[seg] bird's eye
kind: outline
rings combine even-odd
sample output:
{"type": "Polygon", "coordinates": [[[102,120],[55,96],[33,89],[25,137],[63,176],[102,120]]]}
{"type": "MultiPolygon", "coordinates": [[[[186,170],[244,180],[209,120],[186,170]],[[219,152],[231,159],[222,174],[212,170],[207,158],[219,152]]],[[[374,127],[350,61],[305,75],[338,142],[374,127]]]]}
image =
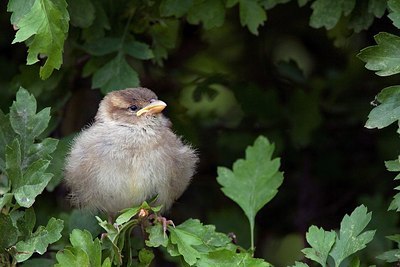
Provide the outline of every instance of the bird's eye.
{"type": "Polygon", "coordinates": [[[135,105],[133,105],[128,108],[128,109],[132,111],[135,111],[139,108],[135,105]]]}

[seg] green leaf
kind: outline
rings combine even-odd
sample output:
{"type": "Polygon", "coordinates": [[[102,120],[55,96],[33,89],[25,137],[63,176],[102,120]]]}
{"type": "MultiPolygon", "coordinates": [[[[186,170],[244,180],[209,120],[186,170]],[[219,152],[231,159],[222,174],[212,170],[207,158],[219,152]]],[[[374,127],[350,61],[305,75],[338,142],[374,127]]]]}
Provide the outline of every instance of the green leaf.
{"type": "Polygon", "coordinates": [[[367,209],[363,204],[354,210],[350,215],[345,215],[341,223],[340,230],[340,234],[337,236],[336,241],[330,255],[334,260],[336,266],[338,267],[343,261],[346,258],[358,251],[366,247],[366,246],[373,238],[375,231],[373,230],[363,232],[367,225],[371,219],[371,212],[367,213],[367,209]]]}
{"type": "Polygon", "coordinates": [[[240,21],[242,26],[247,26],[250,32],[256,35],[258,35],[258,27],[263,25],[267,18],[266,12],[265,11],[257,1],[251,0],[239,0],[240,6],[240,21]]]}
{"type": "Polygon", "coordinates": [[[324,27],[329,30],[333,28],[338,22],[343,13],[346,16],[350,14],[354,8],[356,3],[356,0],[339,0],[335,1],[327,0],[317,0],[311,5],[313,12],[310,18],[310,26],[317,28],[324,27]]]}
{"type": "Polygon", "coordinates": [[[260,1],[262,5],[264,8],[264,9],[268,10],[274,8],[276,5],[281,4],[287,3],[291,0],[262,0],[260,1]]]}
{"type": "Polygon", "coordinates": [[[179,252],[183,257],[185,261],[186,262],[190,265],[194,265],[197,261],[197,259],[201,256],[200,252],[193,247],[194,246],[203,244],[202,243],[201,239],[197,236],[191,233],[184,230],[178,229],[179,225],[177,228],[170,228],[170,239],[171,243],[176,245],[179,252]]]}
{"type": "Polygon", "coordinates": [[[121,225],[127,222],[139,212],[140,208],[141,207],[137,207],[133,208],[130,208],[126,210],[120,215],[117,218],[115,222],[120,225],[121,225]]]}
{"type": "Polygon", "coordinates": [[[18,236],[18,229],[14,226],[10,216],[2,213],[0,213],[0,228],[2,232],[2,234],[0,234],[0,249],[2,250],[8,248],[13,245],[14,245],[17,240],[18,236]]]}
{"type": "Polygon", "coordinates": [[[249,253],[244,252],[240,253],[236,253],[235,251],[228,250],[219,250],[212,252],[209,254],[200,258],[196,266],[201,267],[206,267],[215,266],[222,267],[241,266],[264,267],[271,267],[273,266],[266,262],[262,259],[253,258],[249,253]]]}
{"type": "Polygon", "coordinates": [[[21,264],[21,267],[53,267],[55,262],[54,261],[53,259],[39,258],[33,258],[35,259],[30,259],[26,261],[21,264]]]}
{"type": "Polygon", "coordinates": [[[19,241],[16,245],[17,254],[15,255],[16,261],[20,262],[24,261],[31,257],[34,252],[38,253],[42,255],[47,249],[48,245],[53,243],[57,241],[61,238],[61,232],[63,228],[63,221],[55,218],[51,218],[48,222],[47,227],[41,226],[30,236],[28,236],[24,241],[19,241]]]}
{"type": "Polygon", "coordinates": [[[35,0],[35,1],[30,10],[22,17],[16,23],[18,30],[12,43],[27,41],[26,40],[30,39],[27,44],[29,47],[28,51],[27,64],[30,65],[39,61],[39,55],[43,55],[47,56],[45,63],[40,69],[40,76],[42,79],[46,79],[50,76],[54,69],[59,69],[62,63],[62,57],[64,42],[67,36],[69,24],[69,17],[65,0],[35,0]]]}
{"type": "Polygon", "coordinates": [[[179,18],[186,14],[189,10],[193,3],[193,0],[162,0],[160,4],[160,12],[161,16],[166,16],[164,17],[173,16],[179,18]]]}
{"type": "Polygon", "coordinates": [[[12,188],[21,186],[22,182],[22,176],[23,178],[21,167],[21,152],[19,143],[17,139],[15,139],[6,149],[6,172],[8,176],[10,184],[12,188]]]}
{"type": "Polygon", "coordinates": [[[398,121],[400,118],[400,86],[392,86],[384,89],[378,94],[377,99],[381,104],[376,107],[374,107],[368,115],[368,119],[364,127],[371,129],[376,128],[380,129],[388,126],[394,122],[398,121]]]}
{"type": "Polygon", "coordinates": [[[111,267],[112,265],[111,266],[111,262],[110,258],[107,257],[104,261],[102,265],[102,267],[111,267]]]}
{"type": "Polygon", "coordinates": [[[14,131],[13,131],[9,120],[9,116],[4,114],[0,109],[0,160],[0,172],[5,172],[5,162],[3,158],[3,155],[5,155],[6,146],[15,138],[14,135],[14,131]]]}
{"type": "Polygon", "coordinates": [[[83,49],[90,54],[96,56],[101,56],[116,52],[120,49],[122,45],[122,41],[120,38],[108,37],[101,37],[103,38],[96,39],[89,42],[82,46],[82,50],[83,49]]]}
{"type": "Polygon", "coordinates": [[[293,267],[308,267],[310,266],[305,263],[296,261],[294,265],[290,266],[293,267]]]}
{"type": "Polygon", "coordinates": [[[23,179],[14,186],[12,191],[18,204],[23,207],[30,207],[34,204],[35,199],[44,189],[54,174],[46,173],[45,172],[51,161],[45,160],[38,160],[29,166],[25,173],[23,175],[23,179]]]}
{"type": "Polygon", "coordinates": [[[121,55],[118,55],[108,63],[94,73],[92,81],[92,88],[100,88],[101,92],[105,94],[112,91],[122,89],[135,87],[139,86],[139,82],[138,75],[134,69],[126,62],[125,58],[121,55]]]}
{"type": "Polygon", "coordinates": [[[7,193],[3,194],[0,198],[0,209],[1,211],[3,207],[7,205],[11,204],[12,198],[13,198],[13,194],[11,193],[7,193]]]}
{"type": "Polygon", "coordinates": [[[163,59],[166,59],[168,55],[167,50],[175,48],[177,42],[179,29],[180,24],[179,24],[178,20],[170,20],[166,19],[161,23],[157,23],[151,26],[149,32],[152,37],[153,42],[152,46],[154,55],[154,61],[161,65],[163,59]]]}
{"type": "Polygon", "coordinates": [[[393,198],[393,199],[389,206],[388,210],[394,210],[398,212],[400,211],[400,193],[397,193],[393,198]]]}
{"type": "Polygon", "coordinates": [[[382,76],[387,76],[399,73],[400,71],[400,52],[398,48],[400,44],[400,37],[385,32],[381,32],[374,36],[377,45],[368,47],[361,50],[357,56],[366,63],[365,67],[370,70],[375,71],[377,75],[382,76]]]}
{"type": "Polygon", "coordinates": [[[154,58],[154,55],[148,44],[136,41],[131,40],[124,43],[123,48],[124,52],[129,55],[135,58],[143,60],[146,60],[154,58]]]}
{"type": "Polygon", "coordinates": [[[158,247],[160,246],[167,247],[169,240],[166,236],[163,231],[163,228],[161,224],[155,224],[155,225],[148,227],[146,227],[146,231],[149,235],[148,240],[145,241],[147,246],[152,247],[158,247]]]}
{"type": "Polygon", "coordinates": [[[86,28],[92,25],[93,22],[95,18],[95,10],[94,6],[91,1],[92,0],[67,0],[68,4],[68,11],[70,15],[70,21],[71,25],[82,28],[86,28]]]}
{"type": "MultiPolygon", "coordinates": [[[[22,216],[17,217],[16,223],[14,222],[17,226],[20,233],[19,236],[26,237],[32,234],[34,227],[36,223],[36,215],[33,208],[29,208],[24,210],[26,211],[22,212],[21,210],[22,216]]],[[[18,211],[19,210],[14,210],[14,212],[18,211]]]]}
{"type": "Polygon", "coordinates": [[[154,253],[152,251],[145,248],[144,248],[139,251],[139,266],[142,267],[146,267],[150,266],[151,263],[154,258],[154,253]]]}
{"type": "Polygon", "coordinates": [[[188,13],[187,17],[187,21],[192,24],[196,24],[203,23],[203,25],[206,30],[217,27],[221,26],[224,22],[225,18],[225,8],[223,2],[220,0],[207,1],[199,0],[193,0],[193,4],[188,13]]]}
{"type": "Polygon", "coordinates": [[[70,235],[70,241],[74,248],[78,248],[81,249],[87,254],[89,258],[90,266],[94,266],[93,267],[97,266],[101,267],[101,250],[102,250],[100,242],[97,238],[93,240],[92,236],[90,232],[86,230],[81,231],[83,230],[74,229],[70,235]]]}
{"type": "Polygon", "coordinates": [[[369,0],[368,5],[368,12],[372,14],[376,17],[381,18],[384,14],[386,10],[388,2],[386,1],[388,0],[369,0]]]}
{"type": "Polygon", "coordinates": [[[245,213],[249,221],[252,238],[252,244],[254,244],[253,233],[254,235],[254,222],[256,213],[274,197],[278,191],[278,187],[283,183],[283,173],[279,172],[280,162],[280,158],[271,159],[274,149],[274,145],[269,142],[267,138],[259,136],[253,146],[249,146],[246,150],[246,159],[240,159],[235,162],[233,166],[233,171],[223,167],[219,167],[217,180],[222,186],[223,193],[237,203],[245,213]]]}
{"type": "Polygon", "coordinates": [[[78,248],[69,248],[62,251],[57,252],[56,256],[57,262],[58,263],[53,266],[58,267],[69,267],[73,266],[86,267],[91,267],[88,255],[82,249],[78,248]]]}
{"type": "Polygon", "coordinates": [[[323,229],[315,226],[311,226],[308,231],[306,235],[307,242],[311,245],[312,248],[306,248],[302,250],[306,257],[319,263],[324,267],[326,266],[327,259],[330,251],[332,247],[335,242],[336,234],[334,231],[326,231],[323,229]]]}
{"type": "Polygon", "coordinates": [[[7,6],[7,10],[8,12],[12,12],[11,19],[10,17],[11,24],[16,25],[20,19],[26,15],[31,9],[35,1],[36,0],[10,0],[7,6]]]}
{"type": "Polygon", "coordinates": [[[390,12],[388,16],[393,22],[393,25],[398,28],[400,29],[400,2],[396,0],[389,0],[387,3],[388,7],[390,12]]]}
{"type": "Polygon", "coordinates": [[[375,258],[382,260],[387,261],[385,262],[391,263],[398,262],[400,259],[400,249],[394,249],[392,250],[386,251],[375,258]]]}

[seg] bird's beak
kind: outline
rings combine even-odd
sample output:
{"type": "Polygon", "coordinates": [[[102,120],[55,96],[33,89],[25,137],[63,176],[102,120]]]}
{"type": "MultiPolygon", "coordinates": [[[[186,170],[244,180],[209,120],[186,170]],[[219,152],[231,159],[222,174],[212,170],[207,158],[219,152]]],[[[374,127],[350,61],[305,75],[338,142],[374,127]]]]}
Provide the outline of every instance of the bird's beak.
{"type": "Polygon", "coordinates": [[[150,114],[160,113],[167,105],[166,103],[160,100],[156,100],[152,102],[138,111],[137,112],[136,114],[138,117],[144,114],[145,113],[152,113],[150,114]]]}

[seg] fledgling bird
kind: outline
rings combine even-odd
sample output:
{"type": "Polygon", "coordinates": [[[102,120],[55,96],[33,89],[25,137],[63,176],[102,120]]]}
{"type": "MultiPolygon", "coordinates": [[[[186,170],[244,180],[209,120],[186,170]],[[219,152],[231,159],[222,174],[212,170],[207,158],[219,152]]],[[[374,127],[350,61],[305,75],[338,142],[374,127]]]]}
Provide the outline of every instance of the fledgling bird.
{"type": "Polygon", "coordinates": [[[71,150],[66,159],[65,174],[65,183],[70,190],[72,203],[80,207],[100,210],[110,214],[114,214],[122,209],[139,205],[144,201],[158,194],[156,204],[163,204],[162,212],[168,210],[176,199],[185,191],[194,173],[198,158],[194,150],[188,145],[184,144],[181,140],[171,129],[171,122],[160,112],[167,106],[164,102],[157,99],[156,94],[147,88],[130,88],[107,94],[101,102],[93,124],[84,130],[74,139],[71,150]]]}

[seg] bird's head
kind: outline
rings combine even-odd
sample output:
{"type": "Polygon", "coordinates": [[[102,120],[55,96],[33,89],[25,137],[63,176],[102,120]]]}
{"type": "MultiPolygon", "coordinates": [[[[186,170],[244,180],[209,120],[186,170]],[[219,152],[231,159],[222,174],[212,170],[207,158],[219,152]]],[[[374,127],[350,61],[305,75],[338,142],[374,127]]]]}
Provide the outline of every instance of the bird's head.
{"type": "Polygon", "coordinates": [[[107,94],[101,102],[96,117],[96,121],[105,121],[131,125],[145,123],[158,117],[162,118],[161,111],[166,107],[166,103],[158,99],[155,93],[149,89],[139,87],[141,88],[130,88],[118,91],[114,91],[107,94]]]}

